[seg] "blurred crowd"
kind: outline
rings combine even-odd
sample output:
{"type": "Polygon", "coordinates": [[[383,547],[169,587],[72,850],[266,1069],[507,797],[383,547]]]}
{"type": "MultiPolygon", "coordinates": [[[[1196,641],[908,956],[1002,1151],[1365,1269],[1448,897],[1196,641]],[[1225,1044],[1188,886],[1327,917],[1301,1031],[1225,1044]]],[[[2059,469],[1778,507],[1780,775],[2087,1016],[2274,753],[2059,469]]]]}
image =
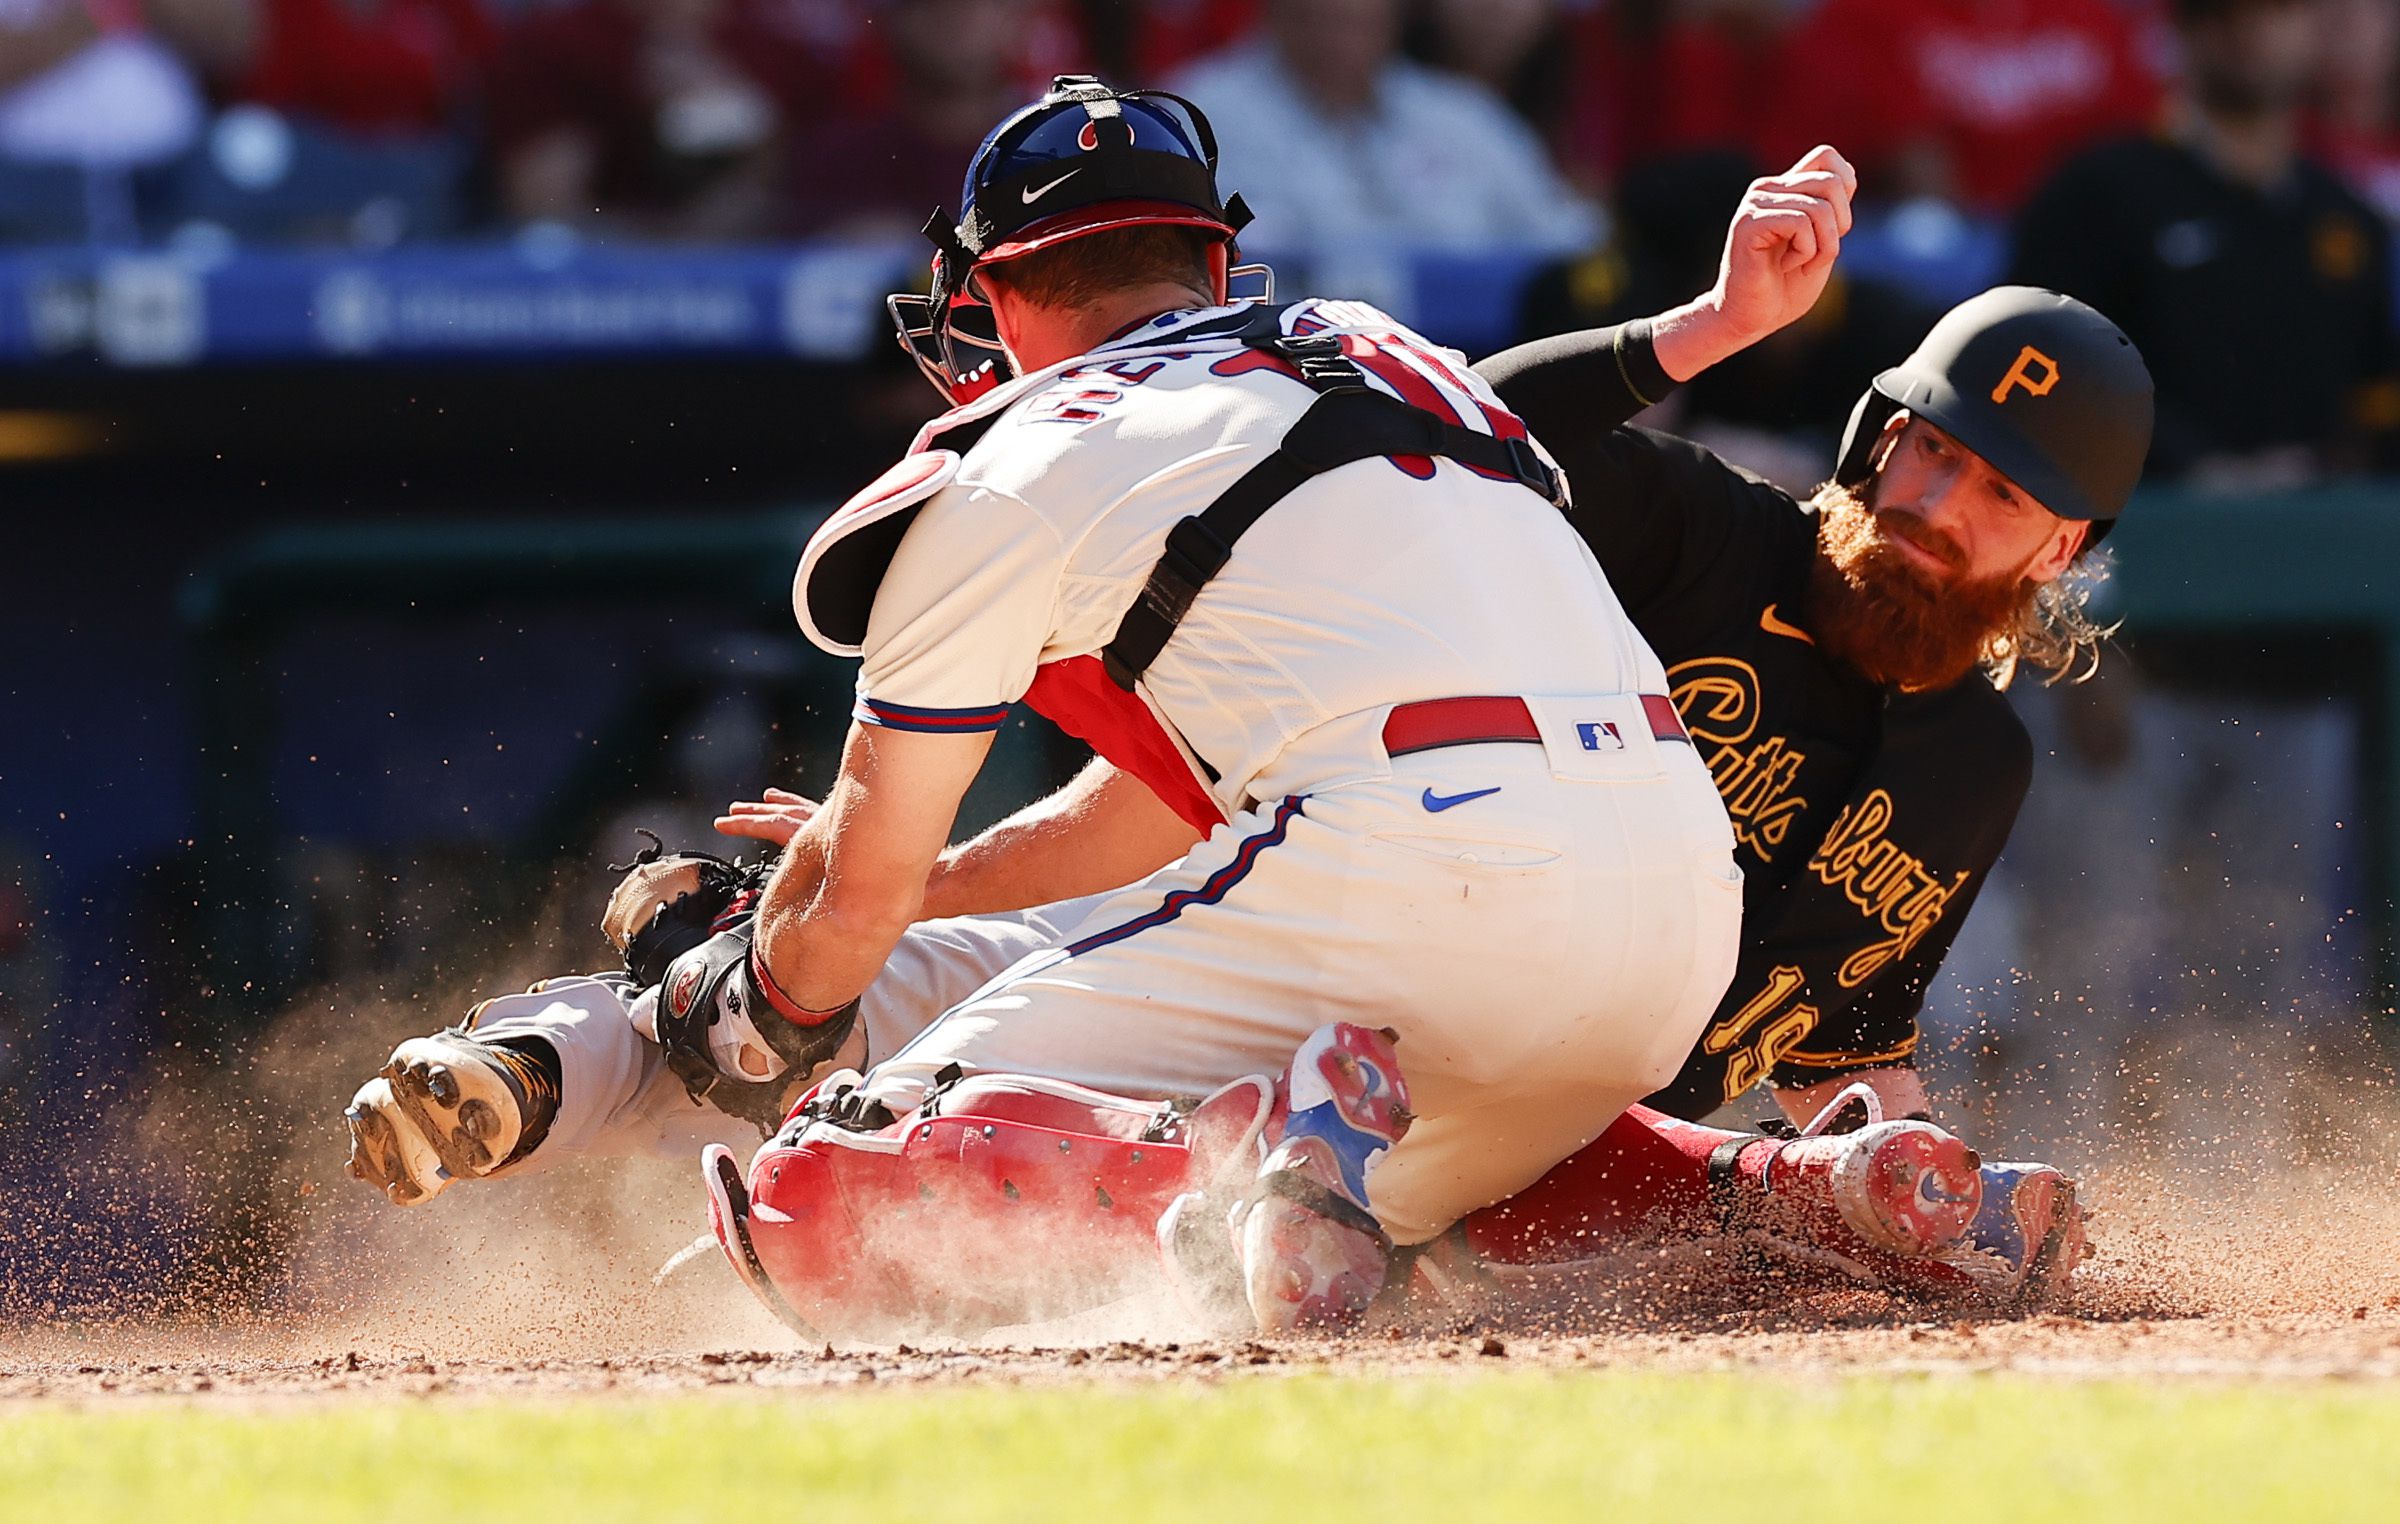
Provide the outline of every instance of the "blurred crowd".
{"type": "MultiPolygon", "coordinates": [[[[1056,72],[1086,69],[1186,92],[1216,119],[1228,178],[1258,211],[1251,247],[1284,255],[1363,245],[1549,253],[1522,310],[1528,335],[1657,308],[1705,282],[1726,208],[1744,182],[1830,140],[1860,164],[1869,213],[1920,246],[1985,228],[2012,248],[2007,274],[2081,294],[2121,321],[2149,354],[2167,390],[2158,471],[2247,489],[2388,464],[2400,403],[2392,378],[2387,218],[2400,214],[2400,0],[0,0],[0,241],[171,237],[267,206],[266,236],[370,244],[534,225],[662,242],[908,235],[956,195],[960,168],[984,131],[1056,72]]],[[[1677,419],[1781,478],[1820,470],[1846,396],[1930,318],[1907,289],[1840,285],[1807,324],[1692,388],[1677,419]]]]}

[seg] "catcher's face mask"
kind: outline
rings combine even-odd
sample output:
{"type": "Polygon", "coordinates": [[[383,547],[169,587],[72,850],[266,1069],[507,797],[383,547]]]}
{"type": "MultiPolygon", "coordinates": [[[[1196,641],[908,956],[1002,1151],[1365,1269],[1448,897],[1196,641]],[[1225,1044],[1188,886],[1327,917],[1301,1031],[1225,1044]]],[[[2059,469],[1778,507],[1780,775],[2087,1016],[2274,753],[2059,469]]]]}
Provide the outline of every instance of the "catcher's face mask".
{"type": "MultiPolygon", "coordinates": [[[[988,304],[967,290],[959,290],[937,297],[903,293],[887,296],[887,305],[901,345],[950,406],[966,405],[1013,377],[1015,370],[999,341],[995,319],[988,304]]],[[[941,286],[941,259],[937,256],[934,267],[934,287],[941,286]]]]}
{"type": "Polygon", "coordinates": [[[1154,92],[1115,92],[1090,76],[1060,76],[1044,98],[1012,115],[989,135],[967,168],[959,218],[937,209],[924,230],[936,248],[928,295],[898,294],[886,299],[901,345],[952,406],[973,400],[1013,376],[988,305],[974,289],[974,272],[1092,232],[1135,226],[1188,226],[1216,236],[1211,270],[1217,301],[1227,301],[1236,275],[1257,281],[1264,269],[1231,267],[1233,239],[1251,215],[1238,197],[1220,200],[1215,180],[1218,146],[1199,109],[1178,97],[1154,92]]]}

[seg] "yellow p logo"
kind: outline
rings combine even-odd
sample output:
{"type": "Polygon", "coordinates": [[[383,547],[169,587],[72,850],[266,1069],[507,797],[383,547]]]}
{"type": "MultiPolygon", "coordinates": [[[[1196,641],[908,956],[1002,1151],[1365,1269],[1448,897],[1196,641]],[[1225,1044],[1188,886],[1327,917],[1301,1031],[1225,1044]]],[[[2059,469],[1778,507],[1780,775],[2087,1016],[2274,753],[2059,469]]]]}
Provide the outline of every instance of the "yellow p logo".
{"type": "Polygon", "coordinates": [[[2046,396],[2058,382],[2060,374],[2056,361],[2033,346],[2025,345],[1990,396],[1995,405],[2005,401],[2012,387],[2021,387],[2030,397],[2046,396]]]}

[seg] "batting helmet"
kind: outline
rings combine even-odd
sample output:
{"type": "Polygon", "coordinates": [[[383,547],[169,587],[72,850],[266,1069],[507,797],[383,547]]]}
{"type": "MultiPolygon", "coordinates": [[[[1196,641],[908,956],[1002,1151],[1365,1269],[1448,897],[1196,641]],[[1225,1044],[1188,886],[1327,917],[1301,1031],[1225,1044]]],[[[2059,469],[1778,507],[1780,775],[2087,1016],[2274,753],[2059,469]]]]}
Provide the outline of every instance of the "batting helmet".
{"type": "Polygon", "coordinates": [[[1211,270],[1219,301],[1224,299],[1233,240],[1251,215],[1239,196],[1221,198],[1216,184],[1217,144],[1204,114],[1182,97],[1151,91],[1116,92],[1092,76],[1059,76],[1043,98],[1009,116],[981,143],[966,172],[957,218],[939,208],[924,229],[936,248],[929,296],[895,295],[888,300],[901,344],[945,397],[956,404],[1008,378],[1008,365],[987,307],[971,287],[974,272],[1091,233],[1136,226],[1187,226],[1215,236],[1211,270]]]}
{"type": "Polygon", "coordinates": [[[1945,314],[1905,362],[1879,374],[1852,413],[1835,472],[1837,481],[1854,486],[1871,475],[1873,446],[1893,414],[1902,408],[1940,427],[2059,517],[2091,522],[2088,544],[2097,542],[2124,507],[2140,476],[2152,433],[2155,391],[2144,361],[2130,340],[2100,312],[2073,298],[2041,288],[2003,285],[1969,299],[1945,314]]]}

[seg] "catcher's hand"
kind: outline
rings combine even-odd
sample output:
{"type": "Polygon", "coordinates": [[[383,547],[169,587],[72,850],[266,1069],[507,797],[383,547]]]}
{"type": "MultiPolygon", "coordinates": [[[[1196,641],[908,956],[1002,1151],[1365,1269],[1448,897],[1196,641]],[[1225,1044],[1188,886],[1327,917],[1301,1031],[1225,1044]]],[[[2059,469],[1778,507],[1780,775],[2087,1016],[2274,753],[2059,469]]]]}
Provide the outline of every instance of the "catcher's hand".
{"type": "Polygon", "coordinates": [[[817,813],[820,805],[806,796],[769,786],[762,801],[734,801],[714,824],[721,833],[764,841],[779,847],[785,846],[817,813]]]}
{"type": "Polygon", "coordinates": [[[604,912],[601,930],[642,987],[657,983],[675,959],[750,912],[771,868],[694,852],[667,852],[657,835],[643,830],[650,843],[627,867],[604,912]]]}

